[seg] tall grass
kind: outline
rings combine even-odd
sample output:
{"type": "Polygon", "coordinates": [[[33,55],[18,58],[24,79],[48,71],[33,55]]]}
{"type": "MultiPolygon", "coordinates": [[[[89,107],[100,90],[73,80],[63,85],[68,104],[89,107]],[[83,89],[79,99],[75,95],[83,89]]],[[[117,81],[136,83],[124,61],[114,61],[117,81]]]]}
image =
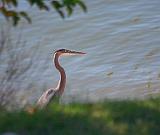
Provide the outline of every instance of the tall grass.
{"type": "Polygon", "coordinates": [[[160,132],[160,97],[153,99],[146,99],[142,101],[130,101],[126,100],[124,101],[107,101],[99,103],[77,104],[64,105],[52,104],[45,110],[42,111],[38,111],[32,115],[25,112],[26,111],[12,112],[8,112],[4,111],[0,113],[0,133],[9,132],[13,132],[22,135],[82,135],[158,135],[160,132]]]}
{"type": "MultiPolygon", "coordinates": [[[[9,28],[1,28],[0,31],[0,106],[2,107],[6,107],[9,109],[17,108],[17,106],[21,106],[20,103],[23,103],[18,99],[17,94],[21,90],[22,90],[24,83],[22,83],[22,79],[23,81],[25,77],[26,79],[26,75],[25,73],[31,68],[32,64],[32,59],[28,58],[29,57],[28,54],[28,50],[24,48],[27,46],[26,41],[25,42],[22,38],[22,33],[18,33],[20,34],[16,38],[13,38],[11,29],[9,28]]],[[[31,53],[29,53],[29,54],[33,54],[31,53]]]]}

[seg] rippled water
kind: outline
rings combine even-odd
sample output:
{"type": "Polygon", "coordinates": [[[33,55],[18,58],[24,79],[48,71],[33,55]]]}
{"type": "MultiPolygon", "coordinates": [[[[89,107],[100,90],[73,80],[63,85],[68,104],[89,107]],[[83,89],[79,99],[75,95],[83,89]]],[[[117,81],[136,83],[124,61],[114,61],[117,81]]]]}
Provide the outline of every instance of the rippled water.
{"type": "MultiPolygon", "coordinates": [[[[88,13],[84,14],[80,10],[76,10],[74,15],[66,20],[62,20],[57,14],[42,12],[35,10],[31,13],[33,20],[32,26],[26,23],[23,24],[23,36],[27,42],[28,47],[35,51],[39,56],[36,60],[25,81],[25,84],[34,83],[35,89],[39,96],[42,93],[44,84],[48,88],[56,85],[58,78],[58,73],[52,64],[51,51],[61,48],[66,48],[86,52],[87,55],[79,57],[72,57],[62,58],[61,62],[67,73],[67,84],[64,96],[64,101],[77,100],[85,101],[87,100],[91,101],[100,100],[106,98],[142,98],[160,93],[160,7],[159,9],[160,1],[158,0],[150,1],[152,0],[136,0],[132,1],[126,0],[101,0],[93,1],[87,0],[86,3],[88,6],[88,13]],[[47,63],[43,63],[47,58],[47,63]],[[37,51],[37,45],[39,48],[37,51]]],[[[12,32],[16,33],[19,28],[15,28],[12,32]]]]}

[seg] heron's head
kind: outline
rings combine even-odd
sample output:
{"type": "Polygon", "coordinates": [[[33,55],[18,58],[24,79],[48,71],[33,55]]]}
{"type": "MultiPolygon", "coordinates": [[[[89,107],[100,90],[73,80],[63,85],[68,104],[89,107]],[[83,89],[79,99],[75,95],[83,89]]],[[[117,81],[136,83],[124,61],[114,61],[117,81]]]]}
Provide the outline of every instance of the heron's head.
{"type": "Polygon", "coordinates": [[[60,56],[61,55],[65,56],[74,55],[82,55],[87,53],[75,51],[64,49],[60,49],[56,51],[55,50],[55,54],[58,54],[60,56]]]}

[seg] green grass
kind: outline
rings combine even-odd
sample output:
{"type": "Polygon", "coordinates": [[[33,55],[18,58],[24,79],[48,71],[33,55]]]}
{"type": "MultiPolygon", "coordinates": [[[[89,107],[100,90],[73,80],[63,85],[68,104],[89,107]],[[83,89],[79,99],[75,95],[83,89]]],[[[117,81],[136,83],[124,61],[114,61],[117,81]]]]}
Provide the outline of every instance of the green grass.
{"type": "Polygon", "coordinates": [[[127,101],[129,100],[121,101],[106,101],[102,103],[84,104],[79,104],[61,105],[53,104],[46,110],[37,112],[31,115],[23,111],[17,112],[12,112],[0,111],[0,134],[6,132],[14,132],[21,135],[158,135],[160,132],[160,97],[153,99],[148,99],[141,101],[127,101]]]}

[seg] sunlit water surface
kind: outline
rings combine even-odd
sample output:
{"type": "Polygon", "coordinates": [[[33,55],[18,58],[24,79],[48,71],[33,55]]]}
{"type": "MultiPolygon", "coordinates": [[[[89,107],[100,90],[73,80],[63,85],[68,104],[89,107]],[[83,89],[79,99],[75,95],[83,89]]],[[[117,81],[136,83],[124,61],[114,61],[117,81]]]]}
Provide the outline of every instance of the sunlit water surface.
{"type": "MultiPolygon", "coordinates": [[[[93,1],[87,0],[86,3],[88,7],[88,12],[86,15],[78,9],[75,11],[73,16],[64,20],[59,17],[55,12],[45,13],[47,12],[41,12],[35,9],[30,13],[33,23],[30,25],[25,22],[18,27],[13,29],[14,36],[18,35],[19,31],[22,31],[22,36],[27,43],[26,50],[31,49],[34,53],[38,55],[34,61],[32,67],[27,74],[24,80],[20,80],[24,85],[24,90],[27,91],[26,86],[32,83],[33,89],[29,96],[36,99],[39,97],[46,88],[55,87],[59,77],[57,71],[52,63],[52,52],[60,48],[65,48],[74,50],[83,51],[87,53],[85,56],[66,57],[61,59],[61,63],[65,69],[67,74],[67,85],[63,97],[63,101],[67,102],[76,100],[83,101],[93,101],[102,100],[106,98],[122,99],[129,98],[143,98],[160,93],[160,1],[158,0],[150,1],[152,0],[136,0],[132,1],[126,0],[101,0],[93,1]]],[[[22,51],[26,51],[24,48],[18,48],[22,51]]],[[[30,58],[29,51],[27,58],[30,58]]]]}

